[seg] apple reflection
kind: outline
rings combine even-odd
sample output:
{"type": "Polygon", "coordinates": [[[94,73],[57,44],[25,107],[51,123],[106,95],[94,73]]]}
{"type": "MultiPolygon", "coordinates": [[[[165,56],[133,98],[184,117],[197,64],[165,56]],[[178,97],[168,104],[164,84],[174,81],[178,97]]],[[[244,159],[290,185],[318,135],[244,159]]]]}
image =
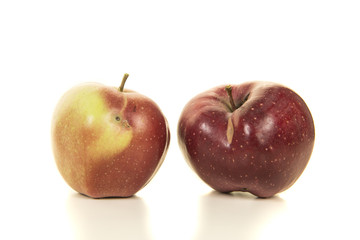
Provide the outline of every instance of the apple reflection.
{"type": "Polygon", "coordinates": [[[211,240],[212,239],[259,239],[261,233],[265,226],[278,217],[286,210],[286,204],[284,200],[277,196],[267,199],[261,199],[251,195],[252,194],[237,192],[235,193],[225,194],[214,191],[210,192],[210,193],[200,197],[199,206],[198,226],[197,226],[194,239],[198,240],[203,239],[211,240]]]}
{"type": "Polygon", "coordinates": [[[153,239],[150,233],[148,209],[143,199],[135,196],[128,198],[116,198],[92,199],[76,193],[70,195],[67,201],[67,212],[74,230],[74,239],[94,240],[105,239],[137,239],[142,240],[153,239]]]}

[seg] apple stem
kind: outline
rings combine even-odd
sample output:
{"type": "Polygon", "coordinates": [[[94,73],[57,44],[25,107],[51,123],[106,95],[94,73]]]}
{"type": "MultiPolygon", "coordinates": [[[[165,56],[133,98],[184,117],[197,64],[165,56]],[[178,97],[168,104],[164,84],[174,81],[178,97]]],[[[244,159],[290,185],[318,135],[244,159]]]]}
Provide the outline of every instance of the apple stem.
{"type": "Polygon", "coordinates": [[[121,84],[118,90],[121,92],[123,92],[125,83],[127,79],[129,76],[129,74],[127,73],[125,73],[122,80],[121,84]]]}
{"type": "Polygon", "coordinates": [[[232,87],[231,85],[227,85],[225,88],[225,90],[226,90],[229,97],[229,99],[231,106],[231,110],[234,111],[237,109],[237,108],[234,101],[232,94],[232,87]]]}

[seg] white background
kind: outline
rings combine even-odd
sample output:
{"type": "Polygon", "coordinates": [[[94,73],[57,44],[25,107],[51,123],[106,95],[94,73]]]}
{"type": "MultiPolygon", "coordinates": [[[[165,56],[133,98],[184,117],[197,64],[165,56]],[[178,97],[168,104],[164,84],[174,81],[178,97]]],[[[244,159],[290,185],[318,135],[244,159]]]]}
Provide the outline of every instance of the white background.
{"type": "Polygon", "coordinates": [[[359,111],[360,49],[360,1],[226,1],[172,0],[124,1],[30,1],[2,0],[0,4],[0,159],[0,216],[1,224],[0,239],[268,239],[360,239],[359,223],[360,115],[359,111]],[[296,91],[307,103],[313,115],[316,129],[316,141],[314,151],[306,170],[293,187],[271,199],[257,199],[248,194],[222,195],[213,191],[196,176],[186,164],[178,148],[176,133],[177,122],[183,107],[191,97],[214,86],[230,83],[235,84],[250,80],[264,80],[282,83],[296,91]],[[58,100],[65,91],[81,82],[95,81],[111,86],[118,86],[125,71],[130,74],[126,87],[138,91],[156,101],[170,122],[172,139],[167,158],[155,178],[133,198],[93,200],[79,195],[67,186],[56,169],[51,149],[50,128],[52,113],[58,100]]]}

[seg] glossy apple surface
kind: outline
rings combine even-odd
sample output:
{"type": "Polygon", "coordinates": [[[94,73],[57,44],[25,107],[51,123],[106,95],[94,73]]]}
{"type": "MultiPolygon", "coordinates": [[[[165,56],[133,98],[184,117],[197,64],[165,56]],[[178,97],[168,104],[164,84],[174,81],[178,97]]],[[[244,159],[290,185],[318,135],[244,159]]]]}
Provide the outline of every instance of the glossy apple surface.
{"type": "Polygon", "coordinates": [[[294,184],[304,170],[310,158],[313,149],[315,134],[314,125],[311,113],[302,98],[289,88],[275,83],[265,82],[249,82],[239,85],[231,86],[229,95],[226,86],[215,87],[193,98],[185,107],[180,117],[178,125],[178,141],[185,158],[201,179],[214,189],[221,192],[246,191],[260,197],[270,197],[287,189],[294,184]],[[233,105],[230,103],[233,98],[233,105]]]}
{"type": "Polygon", "coordinates": [[[54,155],[57,166],[64,179],[72,188],[80,193],[94,198],[111,197],[125,197],[132,196],[149,182],[161,165],[165,157],[170,142],[170,134],[167,121],[160,109],[152,100],[138,93],[126,90],[121,91],[114,87],[109,87],[96,83],[87,83],[73,88],[66,92],[57,105],[53,115],[52,126],[52,142],[54,155]]]}

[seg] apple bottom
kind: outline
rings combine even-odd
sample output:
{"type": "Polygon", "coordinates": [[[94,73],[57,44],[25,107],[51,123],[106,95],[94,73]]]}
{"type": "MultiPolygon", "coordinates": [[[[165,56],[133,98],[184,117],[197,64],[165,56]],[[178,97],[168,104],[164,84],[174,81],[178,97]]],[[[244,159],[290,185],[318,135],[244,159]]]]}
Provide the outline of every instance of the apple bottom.
{"type": "Polygon", "coordinates": [[[311,148],[307,148],[301,145],[295,147],[289,146],[278,146],[261,151],[255,151],[252,149],[242,151],[234,155],[230,149],[227,154],[213,147],[214,143],[202,142],[195,150],[187,149],[186,159],[189,164],[202,180],[215,190],[223,193],[227,193],[236,191],[249,192],[259,197],[264,198],[271,197],[280,192],[284,191],[292,186],[300,176],[306,167],[311,154],[311,148]],[[293,154],[284,155],[285,149],[289,152],[293,154]]]}
{"type": "Polygon", "coordinates": [[[121,152],[117,154],[109,156],[92,156],[86,151],[81,153],[77,151],[76,154],[68,149],[70,147],[66,144],[57,144],[58,148],[55,148],[55,157],[58,169],[64,179],[72,189],[82,194],[93,198],[114,197],[129,197],[133,195],[145,186],[157,172],[165,158],[169,142],[164,140],[169,138],[164,136],[162,141],[142,141],[138,142],[134,140],[131,141],[129,146],[121,152]]]}
{"type": "Polygon", "coordinates": [[[134,164],[125,168],[122,166],[124,165],[122,161],[116,161],[106,165],[100,164],[94,167],[96,170],[89,174],[88,181],[88,186],[87,193],[82,193],[88,196],[95,198],[102,198],[103,196],[110,197],[130,197],[143,188],[150,178],[155,170],[156,166],[149,166],[145,165],[141,167],[137,166],[134,164]]]}
{"type": "Polygon", "coordinates": [[[270,197],[291,187],[300,176],[306,167],[312,152],[312,143],[311,139],[295,144],[285,144],[281,141],[281,137],[275,138],[271,145],[251,144],[250,143],[256,141],[253,138],[243,139],[241,133],[234,136],[232,144],[228,144],[225,136],[218,133],[225,130],[220,127],[224,124],[220,124],[215,128],[207,128],[208,132],[204,131],[195,131],[199,129],[196,123],[192,127],[187,129],[184,137],[180,136],[180,146],[188,163],[201,179],[211,187],[217,191],[226,193],[236,191],[242,191],[249,192],[259,197],[265,198],[270,197]],[[186,138],[186,142],[182,140],[186,138]]]}
{"type": "Polygon", "coordinates": [[[131,197],[148,183],[156,173],[158,169],[159,160],[162,162],[164,158],[155,153],[151,159],[144,153],[138,151],[135,155],[132,151],[132,156],[128,156],[126,149],[123,153],[110,159],[103,159],[100,161],[92,161],[92,158],[88,159],[92,163],[87,165],[86,176],[84,179],[84,184],[79,185],[76,183],[68,181],[68,184],[76,191],[82,194],[93,198],[116,197],[131,197]]]}

